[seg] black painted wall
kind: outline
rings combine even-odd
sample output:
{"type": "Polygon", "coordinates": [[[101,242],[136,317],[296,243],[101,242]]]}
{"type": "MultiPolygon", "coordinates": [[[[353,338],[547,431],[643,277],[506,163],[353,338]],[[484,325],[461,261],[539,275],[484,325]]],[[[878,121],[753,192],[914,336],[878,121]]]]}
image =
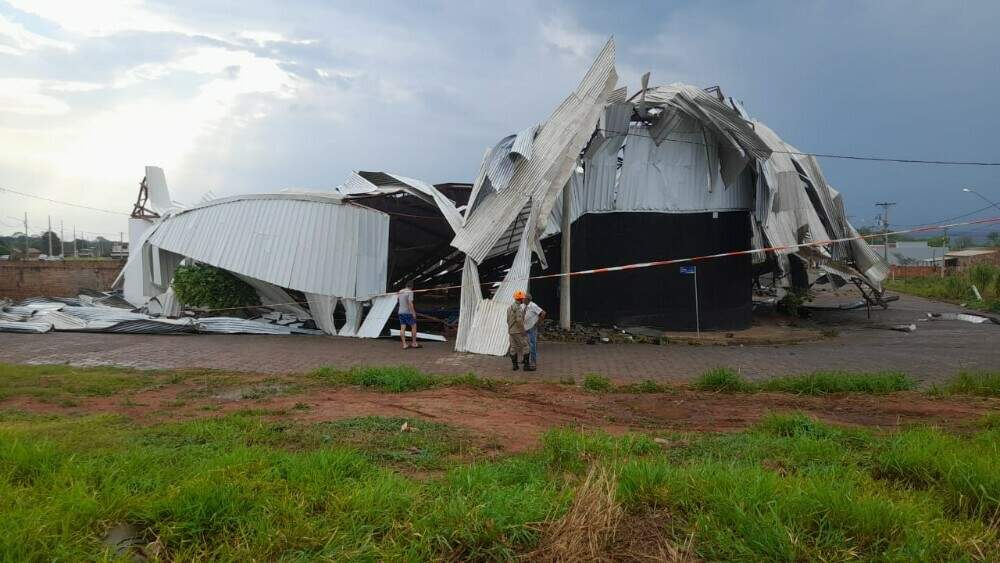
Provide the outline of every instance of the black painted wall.
{"type": "MultiPolygon", "coordinates": [[[[671,214],[644,212],[589,214],[577,219],[572,228],[572,271],[601,267],[696,256],[749,249],[751,244],[750,214],[746,211],[718,213],[715,219],[712,213],[671,214]]],[[[572,277],[572,321],[622,327],[646,326],[672,330],[695,331],[694,276],[680,274],[678,264],[634,270],[572,277]]],[[[750,254],[696,262],[701,330],[735,330],[748,328],[751,324],[752,302],[752,262],[750,254]]],[[[550,318],[558,319],[558,279],[531,281],[531,290],[537,302],[548,311],[550,318]]],[[[546,273],[558,272],[560,261],[559,236],[545,241],[546,255],[550,268],[546,273]]],[[[543,273],[536,264],[532,275],[543,273]]]]}

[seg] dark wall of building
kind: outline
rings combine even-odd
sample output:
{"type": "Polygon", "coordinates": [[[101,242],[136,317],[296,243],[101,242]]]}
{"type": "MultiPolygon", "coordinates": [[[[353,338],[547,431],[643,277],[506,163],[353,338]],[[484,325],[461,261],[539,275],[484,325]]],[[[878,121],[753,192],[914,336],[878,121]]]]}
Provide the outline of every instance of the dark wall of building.
{"type": "MultiPolygon", "coordinates": [[[[707,255],[749,249],[751,244],[750,213],[742,212],[719,212],[715,219],[712,213],[669,214],[645,212],[589,214],[577,219],[572,228],[572,270],[576,271],[600,267],[707,255]]],[[[622,326],[646,326],[674,330],[695,330],[694,276],[680,274],[678,264],[650,268],[572,277],[572,317],[574,322],[622,326]]],[[[696,261],[700,322],[702,330],[734,330],[747,328],[751,325],[752,302],[752,261],[750,255],[696,261]]],[[[531,290],[537,302],[549,312],[550,318],[558,318],[558,278],[531,281],[531,290]]],[[[558,272],[560,261],[559,236],[545,243],[550,270],[543,272],[535,264],[532,275],[558,272]]]]}

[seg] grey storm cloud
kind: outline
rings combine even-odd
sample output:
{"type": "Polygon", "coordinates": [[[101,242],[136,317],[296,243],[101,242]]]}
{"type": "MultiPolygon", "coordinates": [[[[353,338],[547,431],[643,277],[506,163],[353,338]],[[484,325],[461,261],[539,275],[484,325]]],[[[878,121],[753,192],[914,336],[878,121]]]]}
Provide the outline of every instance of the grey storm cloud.
{"type": "MultiPolygon", "coordinates": [[[[622,82],[634,91],[643,72],[651,71],[653,83],[687,82],[701,86],[719,85],[799,149],[813,152],[935,159],[1000,160],[994,135],[1000,121],[993,109],[998,76],[994,68],[1000,40],[992,27],[1000,15],[1000,5],[992,2],[629,2],[253,2],[131,2],[107,0],[90,5],[106,19],[74,10],[75,2],[0,0],[0,185],[55,198],[127,210],[145,164],[163,165],[176,198],[196,202],[207,189],[218,195],[292,187],[322,189],[337,185],[353,169],[384,169],[434,182],[472,180],[485,148],[504,135],[543,120],[576,83],[608,35],[617,39],[622,82]]],[[[995,167],[943,167],[822,160],[830,182],[843,192],[855,224],[871,223],[877,200],[896,200],[894,223],[921,224],[983,207],[960,190],[968,184],[1000,199],[1000,171],[995,167]]],[[[4,217],[27,211],[118,231],[121,227],[86,212],[0,195],[4,217]]]]}

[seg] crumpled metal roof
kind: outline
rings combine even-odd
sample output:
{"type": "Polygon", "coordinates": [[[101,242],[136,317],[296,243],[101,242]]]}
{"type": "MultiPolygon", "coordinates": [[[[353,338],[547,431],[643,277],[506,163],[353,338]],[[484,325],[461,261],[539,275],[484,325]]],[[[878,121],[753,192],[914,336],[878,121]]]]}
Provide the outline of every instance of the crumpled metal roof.
{"type": "Polygon", "coordinates": [[[519,153],[510,157],[519,137],[528,138],[528,132],[505,139],[485,155],[465,216],[465,223],[456,233],[451,245],[467,255],[462,280],[462,304],[456,350],[498,355],[506,353],[508,345],[505,317],[507,308],[513,301],[513,291],[526,289],[532,254],[536,254],[545,268],[545,259],[539,244],[557,197],[575,169],[577,157],[592,135],[606,101],[617,81],[614,41],[609,40],[577,88],[534,133],[530,159],[519,153]],[[517,247],[513,263],[492,299],[483,298],[479,287],[478,264],[488,257],[506,252],[517,247]]]}
{"type": "Polygon", "coordinates": [[[372,209],[346,204],[341,194],[281,193],[277,194],[254,194],[215,200],[167,216],[151,228],[147,244],[224,269],[282,287],[305,292],[356,298],[365,298],[384,292],[388,246],[388,215],[372,209]]]}
{"type": "MultiPolygon", "coordinates": [[[[483,183],[489,181],[489,165],[473,189],[475,200],[466,213],[464,225],[457,231],[451,245],[479,262],[483,260],[529,201],[538,216],[547,217],[559,192],[565,184],[575,166],[576,157],[591,136],[601,110],[617,79],[614,63],[615,47],[613,40],[609,40],[579,85],[540,127],[534,138],[531,159],[516,159],[517,165],[505,190],[483,190],[483,183]]],[[[539,231],[529,235],[536,238],[541,235],[539,231]]],[[[491,152],[484,159],[490,159],[491,152]]]]}

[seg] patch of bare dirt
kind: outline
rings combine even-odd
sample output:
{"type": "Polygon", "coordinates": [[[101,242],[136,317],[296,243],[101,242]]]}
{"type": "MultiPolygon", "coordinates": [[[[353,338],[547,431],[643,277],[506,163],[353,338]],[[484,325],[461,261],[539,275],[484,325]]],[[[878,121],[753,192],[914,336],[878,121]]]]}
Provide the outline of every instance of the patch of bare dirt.
{"type": "Polygon", "coordinates": [[[142,424],[215,416],[244,409],[262,409],[262,413],[310,423],[371,415],[419,418],[461,427],[502,446],[509,453],[536,448],[543,433],[554,427],[601,429],[615,434],[630,431],[730,431],[746,428],[771,411],[802,411],[832,424],[884,428],[888,429],[918,423],[932,424],[960,430],[982,415],[1000,410],[1000,400],[968,397],[937,398],[913,391],[881,396],[847,394],[814,397],[775,393],[735,394],[697,392],[682,389],[660,394],[589,393],[576,387],[538,383],[503,386],[494,391],[460,386],[397,394],[383,393],[353,387],[321,388],[274,387],[273,379],[246,377],[239,389],[277,388],[280,394],[238,393],[206,388],[199,382],[185,382],[113,397],[76,397],[72,401],[50,402],[20,397],[0,401],[0,407],[49,414],[118,413],[142,424]]]}

